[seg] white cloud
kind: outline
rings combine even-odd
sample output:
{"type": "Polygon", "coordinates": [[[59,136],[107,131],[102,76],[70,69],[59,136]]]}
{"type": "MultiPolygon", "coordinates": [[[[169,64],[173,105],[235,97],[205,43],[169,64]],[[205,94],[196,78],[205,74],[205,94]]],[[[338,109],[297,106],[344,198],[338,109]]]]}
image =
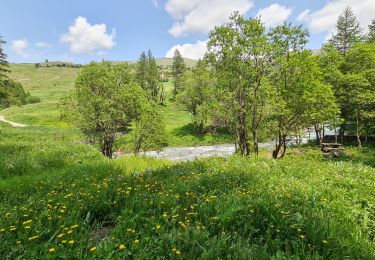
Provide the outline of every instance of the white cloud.
{"type": "Polygon", "coordinates": [[[174,56],[174,52],[177,48],[178,49],[183,57],[193,59],[198,59],[203,58],[203,57],[207,50],[207,40],[203,41],[198,40],[196,43],[192,44],[187,43],[187,44],[180,45],[176,45],[169,49],[164,57],[171,58],[174,56]]]}
{"type": "Polygon", "coordinates": [[[297,19],[308,24],[310,28],[313,33],[326,32],[331,32],[334,30],[336,23],[338,17],[344,9],[348,6],[352,7],[353,11],[360,23],[362,27],[367,27],[367,25],[371,23],[371,20],[375,18],[375,0],[332,0],[319,10],[312,12],[310,10],[306,10],[299,15],[297,19]]]}
{"type": "Polygon", "coordinates": [[[61,37],[61,42],[70,44],[70,49],[72,53],[76,53],[81,54],[86,53],[90,53],[95,50],[100,49],[108,49],[112,48],[115,44],[115,29],[112,30],[111,34],[107,33],[107,29],[105,24],[96,24],[92,25],[88,22],[86,18],[82,17],[77,17],[73,25],[69,27],[69,31],[61,37]]]}
{"type": "Polygon", "coordinates": [[[267,27],[276,25],[281,23],[285,21],[291,15],[292,11],[292,9],[278,4],[276,3],[277,4],[272,4],[269,6],[258,11],[257,17],[261,17],[262,22],[267,26],[267,27]]]}
{"type": "Polygon", "coordinates": [[[49,47],[49,44],[44,42],[38,42],[34,45],[38,48],[43,49],[49,47]]]}
{"type": "Polygon", "coordinates": [[[24,57],[25,58],[29,56],[27,52],[27,48],[29,47],[29,44],[27,40],[25,39],[22,39],[18,40],[12,41],[11,47],[10,47],[14,52],[20,56],[24,57]]]}
{"type": "Polygon", "coordinates": [[[175,37],[186,36],[191,33],[202,33],[206,34],[216,26],[228,21],[230,14],[237,10],[241,15],[246,13],[253,7],[253,1],[247,0],[173,0],[169,0],[165,6],[166,10],[175,21],[172,27],[170,28],[169,33],[175,37]]]}

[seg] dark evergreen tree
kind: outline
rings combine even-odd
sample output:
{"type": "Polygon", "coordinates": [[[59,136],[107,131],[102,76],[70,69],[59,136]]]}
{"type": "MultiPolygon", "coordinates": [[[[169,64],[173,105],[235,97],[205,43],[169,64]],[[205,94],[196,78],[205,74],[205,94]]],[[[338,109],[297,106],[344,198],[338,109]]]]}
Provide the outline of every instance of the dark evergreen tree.
{"type": "Polygon", "coordinates": [[[145,90],[147,89],[147,76],[148,66],[148,62],[147,57],[145,52],[142,52],[138,61],[137,65],[136,76],[138,84],[145,90]]]}
{"type": "Polygon", "coordinates": [[[373,21],[372,19],[372,23],[367,27],[369,28],[368,39],[369,42],[375,42],[375,18],[373,21]]]}
{"type": "Polygon", "coordinates": [[[341,55],[345,55],[352,45],[361,41],[363,37],[362,34],[362,30],[358,21],[351,8],[352,7],[347,7],[340,15],[337,21],[336,28],[336,32],[329,41],[340,53],[341,55]]]}
{"type": "Polygon", "coordinates": [[[7,74],[9,72],[9,68],[8,70],[9,64],[7,60],[6,61],[7,56],[4,52],[2,46],[2,45],[6,43],[2,38],[2,36],[0,36],[0,80],[7,77],[6,72],[7,74]]]}
{"type": "Polygon", "coordinates": [[[155,59],[151,51],[152,50],[148,50],[147,60],[148,64],[147,69],[148,67],[147,76],[147,80],[149,91],[153,100],[157,102],[159,91],[159,73],[157,64],[155,59]]]}
{"type": "Polygon", "coordinates": [[[172,69],[174,80],[174,97],[176,96],[181,88],[181,78],[186,70],[186,66],[185,62],[178,49],[176,49],[174,53],[172,69]]]}

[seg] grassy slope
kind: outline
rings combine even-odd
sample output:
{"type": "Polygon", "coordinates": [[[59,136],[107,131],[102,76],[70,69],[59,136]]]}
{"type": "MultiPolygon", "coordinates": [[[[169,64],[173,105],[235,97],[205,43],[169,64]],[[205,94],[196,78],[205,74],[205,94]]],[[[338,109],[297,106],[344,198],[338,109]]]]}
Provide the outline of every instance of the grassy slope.
{"type": "Polygon", "coordinates": [[[17,129],[0,127],[0,175],[0,256],[12,258],[19,256],[28,259],[58,256],[66,258],[106,258],[117,259],[123,257],[146,259],[162,257],[173,258],[178,255],[185,259],[207,258],[262,259],[287,257],[339,259],[350,258],[371,259],[375,252],[374,238],[375,170],[366,159],[363,164],[360,159],[372,154],[373,150],[362,153],[350,148],[346,162],[325,160],[319,151],[312,148],[296,149],[290,152],[284,160],[274,160],[261,157],[257,160],[234,157],[226,159],[209,159],[175,165],[151,159],[130,157],[111,161],[104,159],[93,147],[74,143],[80,133],[35,128],[17,129]],[[123,244],[127,247],[123,250],[118,247],[123,244]]]}
{"type": "Polygon", "coordinates": [[[7,119],[29,125],[36,126],[62,127],[66,126],[66,123],[59,121],[59,113],[57,109],[57,102],[62,97],[73,87],[74,81],[78,72],[78,69],[68,68],[42,68],[36,69],[33,64],[21,64],[19,65],[11,65],[11,73],[10,77],[22,83],[25,90],[31,93],[31,95],[41,98],[41,102],[36,104],[31,104],[20,107],[11,107],[0,112],[2,116],[3,114],[7,119]]]}
{"type": "MultiPolygon", "coordinates": [[[[103,158],[94,147],[76,142],[83,138],[77,129],[61,128],[55,104],[57,100],[71,87],[76,69],[53,68],[36,70],[29,65],[16,65],[13,76],[24,81],[25,88],[42,99],[42,103],[21,108],[12,108],[1,112],[13,120],[40,126],[16,129],[0,123],[0,253],[1,257],[33,259],[47,257],[114,259],[126,257],[144,259],[181,257],[185,259],[205,258],[265,259],[286,257],[340,259],[346,258],[371,259],[375,254],[374,236],[375,226],[375,180],[374,149],[347,149],[347,156],[333,161],[323,159],[321,153],[314,148],[296,149],[291,151],[284,160],[273,160],[263,157],[256,160],[233,157],[226,159],[209,159],[176,165],[151,159],[130,157],[111,161],[103,158]],[[126,249],[120,249],[119,245],[125,245],[126,249]],[[66,73],[65,78],[57,78],[66,73]]],[[[164,109],[171,144],[206,143],[210,137],[199,137],[189,134],[189,116],[169,103],[164,109]]]]}
{"type": "MultiPolygon", "coordinates": [[[[12,71],[11,78],[21,82],[26,90],[33,95],[41,98],[41,102],[36,104],[31,104],[20,107],[13,107],[0,111],[0,114],[13,121],[25,124],[29,126],[57,128],[65,128],[70,126],[59,119],[60,114],[57,107],[59,99],[65,95],[69,90],[73,88],[74,82],[79,69],[69,68],[42,68],[36,69],[33,64],[21,64],[19,65],[12,65],[11,69],[12,71]]],[[[214,136],[210,134],[200,136],[195,134],[194,130],[190,124],[191,118],[189,114],[172,102],[167,101],[167,105],[161,108],[165,116],[167,128],[167,133],[170,146],[202,145],[220,143],[226,143],[232,141],[228,135],[222,134],[214,136]]],[[[172,82],[165,82],[165,87],[168,97],[171,97],[172,82]]],[[[129,142],[126,138],[119,143],[129,142]]]]}

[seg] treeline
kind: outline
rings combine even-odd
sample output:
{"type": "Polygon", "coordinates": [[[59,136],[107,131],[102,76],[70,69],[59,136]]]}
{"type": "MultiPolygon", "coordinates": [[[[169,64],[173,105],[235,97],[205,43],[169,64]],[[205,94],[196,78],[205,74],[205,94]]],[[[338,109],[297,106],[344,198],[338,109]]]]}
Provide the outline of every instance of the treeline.
{"type": "Polygon", "coordinates": [[[14,80],[9,79],[8,75],[9,71],[10,73],[9,64],[7,60],[7,56],[2,49],[2,45],[6,43],[0,35],[0,110],[12,106],[18,106],[30,103],[35,103],[40,102],[39,98],[31,96],[30,93],[24,91],[21,83],[13,81],[14,80]]]}
{"type": "MultiPolygon", "coordinates": [[[[363,35],[358,22],[351,9],[347,8],[340,16],[337,23],[337,31],[317,56],[306,48],[309,32],[301,26],[295,26],[289,23],[267,29],[259,18],[246,18],[236,13],[231,16],[229,22],[215,29],[209,34],[208,49],[204,58],[191,70],[187,69],[179,50],[175,51],[172,68],[173,82],[172,100],[177,102],[192,115],[197,134],[202,134],[208,131],[214,132],[219,128],[226,128],[233,136],[237,149],[244,157],[251,153],[258,154],[258,143],[263,139],[275,139],[275,147],[272,154],[274,158],[281,158],[285,155],[288,138],[295,136],[299,138],[303,135],[306,128],[314,126],[319,142],[323,140],[324,128],[339,129],[338,134],[343,136],[345,132],[352,131],[356,132],[358,145],[361,145],[360,135],[375,132],[375,46],[374,40],[375,22],[370,25],[368,35],[363,35]]],[[[103,154],[112,158],[113,144],[119,132],[131,133],[135,152],[152,148],[159,149],[166,144],[165,125],[159,106],[164,104],[166,99],[164,87],[161,81],[160,71],[150,49],[147,53],[143,52],[133,70],[128,64],[93,63],[83,68],[77,78],[73,92],[61,102],[64,117],[71,121],[99,145],[103,154]]]]}
{"type": "Polygon", "coordinates": [[[318,142],[322,142],[324,128],[338,129],[341,137],[348,131],[357,134],[357,144],[361,146],[360,135],[375,132],[375,46],[374,42],[375,22],[370,25],[368,35],[363,35],[358,22],[349,6],[339,17],[335,33],[319,55],[313,55],[311,51],[306,49],[309,33],[301,26],[296,26],[286,23],[267,30],[261,20],[253,18],[247,19],[237,13],[231,16],[230,21],[212,31],[209,36],[208,51],[204,58],[192,72],[186,72],[181,78],[180,88],[176,96],[179,103],[192,114],[197,132],[201,133],[208,130],[223,127],[230,129],[236,139],[235,141],[241,154],[246,156],[253,152],[258,154],[258,143],[260,138],[270,138],[276,141],[273,158],[282,158],[286,152],[288,136],[301,136],[307,127],[315,126],[318,142]]]}

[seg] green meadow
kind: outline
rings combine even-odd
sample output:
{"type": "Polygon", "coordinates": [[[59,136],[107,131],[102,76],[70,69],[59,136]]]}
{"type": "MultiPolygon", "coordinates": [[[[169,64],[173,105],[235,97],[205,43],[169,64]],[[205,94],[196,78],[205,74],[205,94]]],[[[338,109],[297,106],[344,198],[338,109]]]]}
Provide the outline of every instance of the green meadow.
{"type": "MultiPolygon", "coordinates": [[[[212,158],[183,163],[175,163],[142,157],[127,157],[109,160],[102,156],[96,147],[84,143],[84,137],[79,130],[60,120],[57,105],[59,100],[72,88],[79,69],[67,68],[45,68],[35,69],[33,65],[12,65],[11,77],[21,82],[27,92],[42,99],[40,103],[5,109],[0,114],[10,120],[28,125],[24,128],[14,128],[0,122],[0,255],[2,259],[216,259],[375,259],[375,150],[372,146],[361,149],[347,146],[344,156],[334,159],[326,158],[314,144],[290,149],[285,158],[281,160],[272,159],[269,151],[262,150],[259,158],[243,158],[237,155],[227,158],[212,158]]],[[[192,129],[190,115],[168,99],[166,106],[161,108],[166,121],[169,146],[200,145],[233,142],[225,132],[214,135],[196,135],[192,129]]],[[[126,147],[126,135],[119,145],[126,147]]],[[[171,87],[170,81],[165,87],[170,93],[171,87]]]]}

